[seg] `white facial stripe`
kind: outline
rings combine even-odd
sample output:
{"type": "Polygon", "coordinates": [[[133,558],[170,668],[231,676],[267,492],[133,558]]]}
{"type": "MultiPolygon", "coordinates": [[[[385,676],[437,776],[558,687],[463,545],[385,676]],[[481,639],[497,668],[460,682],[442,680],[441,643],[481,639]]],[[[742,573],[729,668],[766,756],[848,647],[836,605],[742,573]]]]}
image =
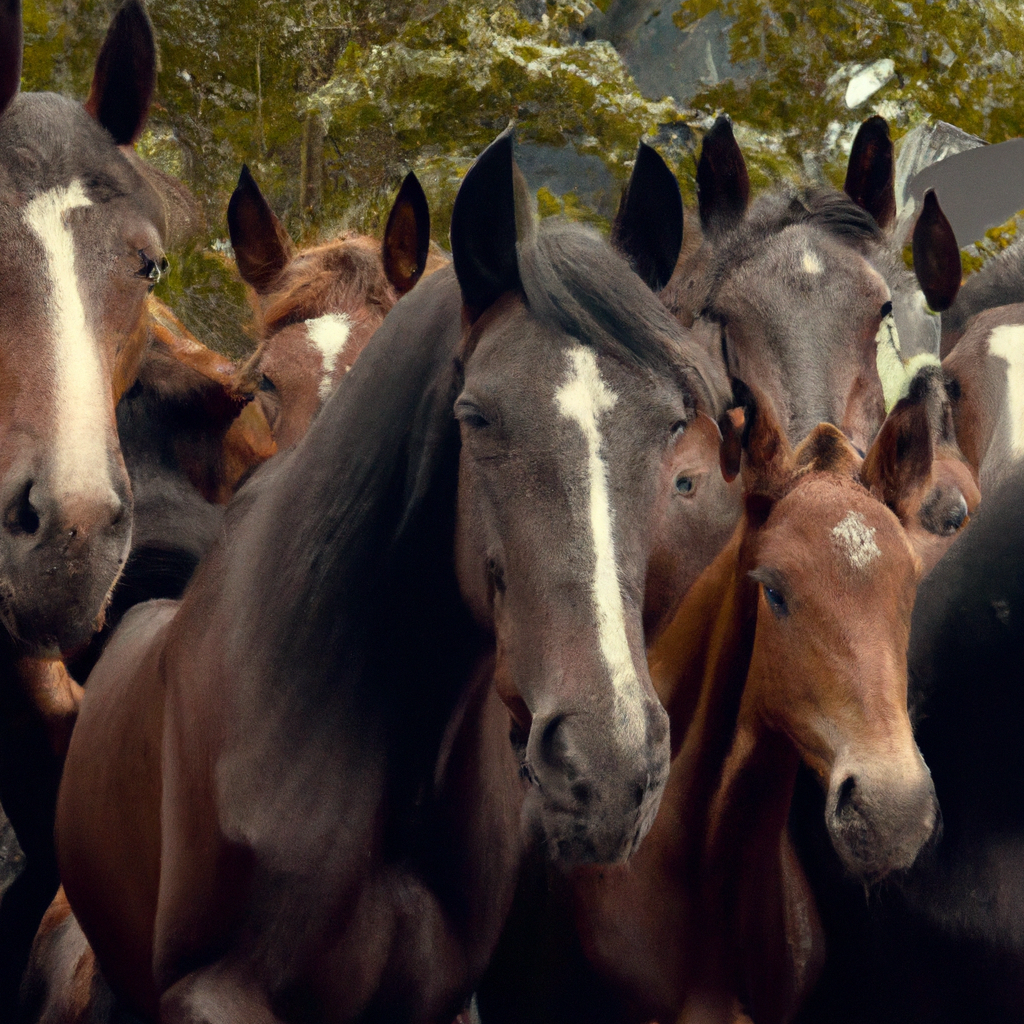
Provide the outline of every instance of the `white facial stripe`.
{"type": "Polygon", "coordinates": [[[804,272],[810,275],[821,275],[824,271],[824,267],[817,253],[813,249],[803,248],[801,265],[804,272]]]}
{"type": "Polygon", "coordinates": [[[875,529],[867,525],[863,515],[849,510],[846,515],[831,532],[836,543],[853,568],[864,571],[876,557],[880,557],[881,552],[874,540],[875,529]]]}
{"type": "Polygon", "coordinates": [[[75,268],[74,239],[65,214],[74,209],[92,205],[79,180],[66,187],[58,187],[37,196],[26,205],[22,219],[41,242],[44,250],[49,288],[47,315],[55,345],[56,439],[53,452],[53,478],[62,498],[71,495],[112,495],[108,448],[112,424],[97,343],[87,323],[75,268]]]}
{"type": "Polygon", "coordinates": [[[639,682],[627,638],[623,601],[619,583],[612,528],[613,518],[609,495],[607,469],[601,454],[600,416],[614,407],[618,397],[602,381],[594,352],[586,346],[578,345],[569,352],[570,369],[567,380],[556,392],[555,401],[560,413],[577,424],[583,432],[588,452],[589,516],[595,555],[595,566],[592,591],[602,655],[609,672],[616,697],[620,727],[627,732],[642,728],[636,714],[636,692],[639,682]]]}
{"type": "Polygon", "coordinates": [[[1008,435],[1014,456],[1024,455],[1024,325],[1009,324],[996,327],[989,336],[988,343],[989,353],[1005,360],[1008,364],[1006,373],[1007,391],[1006,416],[1008,420],[1008,435]]]}
{"type": "Polygon", "coordinates": [[[322,377],[317,390],[321,401],[325,401],[333,391],[332,376],[338,357],[346,347],[351,327],[350,317],[343,313],[330,313],[315,319],[310,319],[305,322],[311,340],[321,354],[322,364],[322,377]]]}

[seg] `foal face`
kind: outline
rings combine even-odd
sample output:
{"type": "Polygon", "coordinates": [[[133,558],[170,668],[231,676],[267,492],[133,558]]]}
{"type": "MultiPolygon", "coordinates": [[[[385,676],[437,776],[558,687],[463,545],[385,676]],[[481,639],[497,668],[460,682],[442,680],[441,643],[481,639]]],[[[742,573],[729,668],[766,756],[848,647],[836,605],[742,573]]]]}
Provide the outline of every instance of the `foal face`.
{"type": "Polygon", "coordinates": [[[118,445],[114,415],[117,398],[134,376],[143,341],[140,323],[144,298],[164,266],[159,198],[103,129],[79,105],[52,94],[17,96],[0,119],[0,274],[4,296],[0,311],[0,615],[11,633],[34,645],[68,648],[85,641],[127,554],[131,525],[131,500],[128,479],[118,445]]]}
{"type": "Polygon", "coordinates": [[[937,807],[931,779],[913,737],[907,709],[906,652],[919,565],[896,517],[855,482],[816,473],[801,481],[775,505],[757,540],[753,576],[760,585],[756,638],[744,708],[790,738],[806,763],[817,773],[827,787],[826,822],[835,848],[848,869],[868,882],[910,865],[935,827],[937,807]]]}
{"type": "Polygon", "coordinates": [[[460,468],[457,565],[463,592],[479,620],[496,635],[496,684],[513,717],[530,790],[527,815],[551,854],[563,860],[611,862],[626,859],[650,827],[668,774],[668,720],[652,689],[645,658],[644,618],[659,622],[679,598],[665,547],[675,544],[689,514],[688,495],[705,484],[706,463],[717,462],[718,435],[684,406],[682,391],[649,371],[630,366],[536,323],[519,299],[508,296],[475,325],[476,344],[465,367],[464,389],[454,404],[464,442],[460,468]],[[647,588],[650,566],[660,565],[660,586],[647,588]]]}

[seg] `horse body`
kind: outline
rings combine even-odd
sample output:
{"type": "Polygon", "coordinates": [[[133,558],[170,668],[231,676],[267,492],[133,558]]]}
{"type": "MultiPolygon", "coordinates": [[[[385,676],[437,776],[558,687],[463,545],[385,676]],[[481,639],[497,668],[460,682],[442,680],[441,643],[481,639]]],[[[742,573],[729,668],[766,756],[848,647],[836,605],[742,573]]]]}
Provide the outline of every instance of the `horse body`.
{"type": "Polygon", "coordinates": [[[226,1012],[266,1021],[313,1015],[325,1020],[433,1020],[454,1017],[487,962],[511,900],[522,843],[529,835],[560,860],[621,860],[649,828],[664,783],[669,737],[642,656],[645,622],[661,622],[679,597],[685,501],[672,498],[686,458],[681,441],[710,399],[696,368],[701,362],[647,289],[605,245],[574,228],[543,228],[525,244],[507,133],[477,161],[460,190],[452,230],[457,274],[440,272],[395,308],[300,443],[256,474],[228,510],[224,533],[178,607],[157,604],[133,611],[94,671],[72,743],[59,806],[58,845],[67,895],[107,977],[136,1009],[165,1021],[217,1019],[226,1012]],[[138,728],[136,700],[160,701],[135,744],[118,741],[138,728]],[[660,586],[644,587],[652,565],[659,566],[660,586]]]}

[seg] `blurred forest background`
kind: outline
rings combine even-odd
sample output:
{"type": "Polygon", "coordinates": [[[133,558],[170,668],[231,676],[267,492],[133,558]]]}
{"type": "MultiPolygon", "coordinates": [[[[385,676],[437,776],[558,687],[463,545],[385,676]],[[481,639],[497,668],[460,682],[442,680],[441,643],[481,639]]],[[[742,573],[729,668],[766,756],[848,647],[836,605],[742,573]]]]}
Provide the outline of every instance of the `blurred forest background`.
{"type": "MultiPolygon", "coordinates": [[[[415,169],[430,200],[434,240],[447,249],[450,212],[459,180],[475,155],[513,118],[517,125],[520,163],[538,199],[538,211],[608,225],[641,136],[649,139],[676,170],[688,204],[694,203],[694,156],[702,133],[723,110],[733,118],[755,191],[781,178],[841,182],[858,123],[874,112],[886,116],[897,139],[921,124],[945,120],[990,143],[1021,135],[1024,118],[1024,7],[1015,0],[619,0],[448,0],[148,0],[162,58],[156,103],[139,149],[148,158],[187,183],[204,206],[207,232],[173,260],[162,295],[201,339],[236,356],[246,350],[248,310],[228,254],[225,208],[244,161],[294,238],[302,243],[350,229],[379,234],[402,176],[415,169]]],[[[22,88],[55,90],[83,98],[115,0],[25,0],[26,49],[22,88]]]]}

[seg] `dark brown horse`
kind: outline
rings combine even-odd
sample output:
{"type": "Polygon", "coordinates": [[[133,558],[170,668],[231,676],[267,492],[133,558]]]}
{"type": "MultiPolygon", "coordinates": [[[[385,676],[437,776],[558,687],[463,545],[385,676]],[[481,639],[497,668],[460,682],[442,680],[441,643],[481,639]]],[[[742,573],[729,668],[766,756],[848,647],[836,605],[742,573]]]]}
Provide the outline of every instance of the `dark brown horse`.
{"type": "Polygon", "coordinates": [[[0,306],[0,599],[4,669],[0,681],[0,798],[27,856],[27,868],[4,897],[0,912],[0,1016],[14,1007],[17,979],[34,930],[58,883],[52,848],[52,814],[59,769],[42,721],[16,680],[14,664],[22,654],[55,655],[84,643],[102,619],[103,608],[127,554],[132,522],[131,494],[115,428],[115,405],[134,380],[145,341],[144,302],[164,265],[164,246],[189,217],[182,187],[140,162],[130,146],[142,130],[155,84],[156,54],[149,20],[138,0],[125,3],[115,16],[99,56],[86,105],[51,94],[18,94],[22,43],[20,2],[5,0],[0,6],[0,269],[4,298],[0,306]]]}
{"type": "MultiPolygon", "coordinates": [[[[750,204],[748,174],[727,118],[720,118],[703,140],[697,175],[703,246],[681,265],[661,297],[686,327],[694,324],[723,356],[730,373],[760,383],[777,408],[792,444],[798,442],[820,421],[838,425],[861,451],[867,451],[885,416],[886,404],[876,358],[876,340],[885,319],[894,312],[905,360],[925,351],[938,361],[938,319],[927,314],[922,292],[885,235],[895,209],[892,150],[884,120],[876,117],[863,124],[851,154],[845,192],[819,188],[799,192],[791,188],[771,191],[750,204]]],[[[935,309],[948,302],[949,268],[959,285],[959,254],[947,223],[928,206],[916,228],[917,276],[935,309]]]]}
{"type": "MultiPolygon", "coordinates": [[[[936,802],[927,770],[914,743],[907,710],[906,646],[919,562],[900,522],[868,489],[908,499],[926,477],[931,454],[928,420],[916,405],[904,430],[884,430],[864,464],[835,427],[821,424],[794,453],[766,401],[748,402],[743,454],[744,516],[731,542],[686,596],[674,619],[650,652],[652,676],[671,718],[673,758],[668,786],[651,833],[627,865],[573,870],[546,899],[568,950],[578,942],[581,957],[575,964],[557,949],[531,974],[509,959],[518,950],[508,940],[481,995],[484,1020],[734,1021],[745,1011],[756,1021],[789,1021],[817,975],[823,956],[817,910],[786,830],[797,765],[807,763],[827,791],[825,824],[846,869],[868,882],[911,864],[936,822],[936,802]],[[557,922],[558,900],[575,921],[576,937],[557,922]]],[[[739,442],[726,436],[722,465],[732,462],[739,442]]],[[[544,950],[544,928],[534,922],[533,941],[544,950]]]]}
{"type": "Polygon", "coordinates": [[[486,965],[511,899],[524,833],[562,861],[618,861],[629,855],[651,825],[668,767],[667,721],[646,672],[644,623],[660,623],[678,602],[688,516],[679,450],[701,410],[719,411],[698,370],[702,360],[646,286],[605,243],[573,225],[533,225],[524,208],[508,132],[479,158],[461,187],[451,223],[455,271],[440,271],[397,305],[302,441],[257,472],[229,509],[225,531],[180,604],[154,602],[127,616],[91,677],[72,743],[59,806],[58,843],[66,892],[109,982],[137,1010],[166,1022],[230,1019],[451,1020],[486,965]]]}
{"type": "Polygon", "coordinates": [[[349,369],[396,301],[416,284],[423,274],[433,272],[447,261],[429,247],[430,221],[427,200],[414,174],[408,174],[391,209],[382,242],[353,232],[298,253],[245,166],[228,207],[228,225],[240,275],[253,288],[259,348],[240,373],[240,387],[255,394],[279,448],[289,447],[305,434],[317,412],[349,369]]]}

